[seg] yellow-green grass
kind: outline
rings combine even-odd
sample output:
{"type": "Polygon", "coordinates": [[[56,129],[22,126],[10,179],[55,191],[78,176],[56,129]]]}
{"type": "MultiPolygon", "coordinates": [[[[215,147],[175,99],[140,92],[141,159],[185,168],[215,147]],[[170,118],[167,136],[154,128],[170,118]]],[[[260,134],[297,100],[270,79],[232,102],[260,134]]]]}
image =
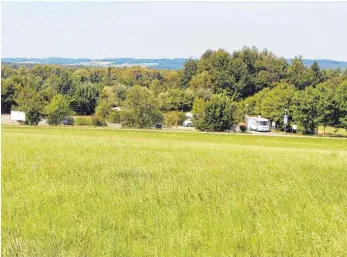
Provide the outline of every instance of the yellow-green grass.
{"type": "Polygon", "coordinates": [[[345,256],[347,251],[347,140],[332,138],[292,138],[261,136],[114,130],[110,129],[2,127],[2,256],[345,256]]]}

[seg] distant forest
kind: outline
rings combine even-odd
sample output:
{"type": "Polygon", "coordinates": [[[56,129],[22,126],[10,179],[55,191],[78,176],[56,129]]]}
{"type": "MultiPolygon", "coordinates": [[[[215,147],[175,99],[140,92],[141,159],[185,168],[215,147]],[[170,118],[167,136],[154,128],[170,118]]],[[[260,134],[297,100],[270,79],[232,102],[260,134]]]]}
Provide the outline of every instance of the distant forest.
{"type": "Polygon", "coordinates": [[[129,127],[149,127],[158,122],[182,122],[182,112],[192,111],[194,115],[194,124],[198,129],[212,131],[230,130],[233,125],[244,122],[245,115],[261,115],[277,123],[282,130],[284,108],[289,111],[289,125],[296,123],[304,134],[314,133],[319,125],[347,128],[347,70],[337,69],[322,69],[316,61],[308,67],[300,56],[289,61],[276,56],[268,50],[259,51],[259,49],[246,47],[231,54],[224,50],[207,50],[199,60],[189,59],[185,61],[182,69],[176,70],[135,67],[104,67],[106,68],[57,65],[51,64],[21,65],[12,63],[2,65],[2,104],[2,113],[8,113],[12,110],[21,110],[27,113],[29,124],[35,124],[45,117],[53,124],[59,124],[62,118],[68,115],[94,115],[104,122],[108,120],[118,121],[129,127]],[[117,106],[122,110],[116,113],[110,109],[117,106]]]}

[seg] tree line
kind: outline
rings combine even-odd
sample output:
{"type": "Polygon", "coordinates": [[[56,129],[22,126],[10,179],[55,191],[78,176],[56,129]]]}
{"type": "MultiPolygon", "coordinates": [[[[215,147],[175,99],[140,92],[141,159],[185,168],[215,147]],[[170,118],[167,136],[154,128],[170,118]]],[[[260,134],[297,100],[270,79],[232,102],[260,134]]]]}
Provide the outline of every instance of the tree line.
{"type": "Polygon", "coordinates": [[[2,77],[1,100],[2,113],[8,113],[12,110],[26,111],[28,124],[36,124],[45,117],[50,124],[60,124],[65,117],[73,115],[92,115],[102,125],[107,121],[120,122],[123,126],[143,128],[164,121],[169,127],[184,122],[184,112],[192,111],[194,115],[194,124],[199,130],[216,131],[230,130],[234,124],[244,121],[246,115],[261,115],[277,123],[282,130],[284,108],[289,110],[289,125],[297,122],[301,131],[306,134],[315,133],[319,125],[347,129],[347,71],[335,70],[321,70],[316,62],[310,67],[305,67],[301,56],[294,58],[290,64],[283,58],[279,58],[269,51],[246,47],[231,54],[224,50],[207,50],[199,60],[190,59],[185,62],[183,70],[159,70],[139,67],[123,68],[110,67],[106,68],[83,67],[79,66],[35,65],[31,66],[11,64],[2,64],[2,77]],[[111,110],[114,106],[121,107],[121,112],[111,110]]]}

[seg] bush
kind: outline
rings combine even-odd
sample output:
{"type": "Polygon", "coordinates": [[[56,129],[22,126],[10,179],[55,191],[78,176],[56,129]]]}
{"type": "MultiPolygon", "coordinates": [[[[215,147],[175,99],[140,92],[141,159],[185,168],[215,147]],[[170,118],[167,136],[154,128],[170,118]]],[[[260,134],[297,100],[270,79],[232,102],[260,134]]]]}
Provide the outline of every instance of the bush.
{"type": "Polygon", "coordinates": [[[165,119],[164,120],[165,125],[169,128],[173,127],[174,125],[177,128],[179,121],[179,113],[175,111],[172,111],[167,113],[164,116],[165,119]]]}
{"type": "Polygon", "coordinates": [[[39,110],[30,110],[25,112],[25,116],[26,120],[25,120],[24,124],[31,125],[36,125],[42,120],[43,116],[42,112],[39,110]]]}
{"type": "Polygon", "coordinates": [[[120,123],[120,112],[118,111],[111,111],[111,113],[107,116],[106,120],[109,122],[114,123],[120,123]]]}
{"type": "Polygon", "coordinates": [[[139,116],[139,114],[136,110],[132,109],[124,109],[120,111],[121,117],[121,121],[122,127],[143,128],[149,128],[156,124],[157,123],[162,123],[163,119],[164,119],[162,113],[157,109],[152,110],[148,110],[148,113],[143,113],[143,115],[139,116]]]}
{"type": "Polygon", "coordinates": [[[239,127],[242,133],[246,132],[247,128],[246,124],[242,122],[240,124],[239,122],[239,127]]]}
{"type": "Polygon", "coordinates": [[[74,124],[78,126],[92,126],[92,121],[90,117],[78,117],[74,120],[74,124]]]}
{"type": "Polygon", "coordinates": [[[218,94],[220,95],[215,95],[211,97],[210,101],[207,102],[204,108],[204,112],[202,117],[197,122],[196,126],[199,130],[206,131],[221,131],[230,130],[233,122],[233,104],[231,100],[225,95],[218,94]]]}
{"type": "Polygon", "coordinates": [[[102,119],[97,116],[93,115],[91,118],[92,127],[93,126],[105,126],[106,124],[102,119]]]}
{"type": "Polygon", "coordinates": [[[74,121],[75,125],[80,126],[104,126],[105,124],[100,118],[94,115],[94,116],[81,117],[77,117],[74,121]]]}

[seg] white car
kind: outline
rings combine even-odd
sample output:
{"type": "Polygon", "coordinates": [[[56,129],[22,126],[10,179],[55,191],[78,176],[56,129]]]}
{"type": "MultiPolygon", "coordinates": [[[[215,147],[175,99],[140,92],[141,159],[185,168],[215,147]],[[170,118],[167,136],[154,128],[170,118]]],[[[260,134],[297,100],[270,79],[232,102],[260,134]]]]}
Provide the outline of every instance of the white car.
{"type": "Polygon", "coordinates": [[[188,127],[192,127],[192,120],[188,119],[183,122],[183,126],[188,127]]]}

